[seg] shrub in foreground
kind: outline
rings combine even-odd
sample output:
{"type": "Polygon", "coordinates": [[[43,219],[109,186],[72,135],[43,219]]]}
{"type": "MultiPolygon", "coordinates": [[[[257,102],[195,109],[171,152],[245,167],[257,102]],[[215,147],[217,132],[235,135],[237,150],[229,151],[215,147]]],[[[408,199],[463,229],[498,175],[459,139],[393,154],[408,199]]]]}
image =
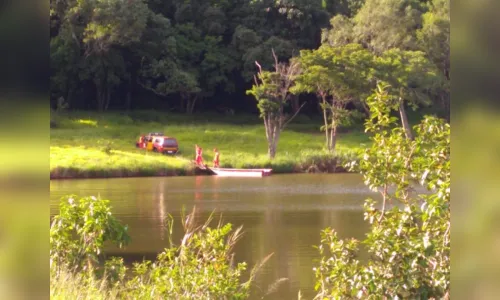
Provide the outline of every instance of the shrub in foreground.
{"type": "Polygon", "coordinates": [[[375,133],[372,147],[367,149],[356,167],[363,174],[365,182],[372,190],[380,192],[382,197],[382,208],[377,210],[374,200],[368,199],[365,204],[365,219],[371,223],[371,230],[363,242],[370,255],[370,259],[364,263],[357,259],[359,243],[357,240],[340,240],[333,229],[328,228],[322,232],[322,239],[319,251],[322,258],[316,270],[316,281],[317,299],[350,299],[354,298],[371,299],[449,299],[450,279],[450,126],[442,120],[434,117],[425,117],[420,125],[415,126],[416,135],[415,139],[407,139],[403,128],[390,129],[396,120],[390,117],[385,90],[381,87],[376,96],[370,99],[371,119],[366,123],[367,130],[375,133]],[[417,183],[426,188],[428,193],[417,193],[414,188],[417,183]],[[400,202],[400,205],[387,210],[387,202],[400,202]],[[394,186],[395,192],[390,191],[394,186]]]}
{"type": "MultiPolygon", "coordinates": [[[[104,259],[101,253],[106,242],[114,242],[121,248],[130,241],[127,228],[115,219],[111,212],[109,201],[94,197],[77,198],[72,196],[62,198],[60,205],[60,214],[53,219],[50,232],[51,297],[63,299],[75,296],[92,299],[244,299],[249,296],[250,286],[258,269],[254,267],[248,281],[242,283],[242,274],[246,267],[246,263],[233,263],[233,247],[241,235],[241,227],[233,230],[231,224],[218,224],[216,228],[209,227],[212,217],[199,227],[195,222],[195,210],[187,216],[182,218],[182,224],[184,228],[184,237],[179,245],[175,245],[171,239],[173,226],[172,216],[167,220],[169,232],[169,247],[159,254],[156,261],[146,261],[135,263],[130,270],[125,266],[121,258],[104,259]]],[[[270,257],[269,255],[259,267],[270,257]]]]}

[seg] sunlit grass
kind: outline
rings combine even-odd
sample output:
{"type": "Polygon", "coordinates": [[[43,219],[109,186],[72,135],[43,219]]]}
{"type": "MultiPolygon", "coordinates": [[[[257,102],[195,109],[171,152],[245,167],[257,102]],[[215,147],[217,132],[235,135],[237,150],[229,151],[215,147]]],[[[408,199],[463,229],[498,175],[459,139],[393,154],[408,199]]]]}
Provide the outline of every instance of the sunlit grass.
{"type": "Polygon", "coordinates": [[[118,299],[118,288],[114,287],[112,288],[108,287],[105,279],[85,278],[82,274],[70,272],[64,269],[58,276],[54,276],[51,272],[50,285],[50,298],[53,299],[63,300],[70,299],[96,299],[109,300],[118,299]]]}
{"type": "MultiPolygon", "coordinates": [[[[303,171],[309,168],[311,163],[321,163],[320,160],[330,161],[335,157],[324,150],[324,136],[319,130],[321,120],[300,119],[296,122],[290,124],[282,134],[278,147],[278,154],[272,162],[267,155],[267,142],[263,125],[257,116],[241,116],[227,117],[212,115],[186,116],[152,112],[134,112],[129,115],[117,113],[98,114],[87,112],[77,112],[56,117],[57,127],[51,129],[50,166],[51,174],[60,177],[77,177],[112,176],[169,174],[184,174],[192,171],[192,161],[195,156],[194,144],[202,146],[205,163],[211,164],[214,155],[213,148],[219,148],[221,167],[250,168],[271,167],[277,172],[303,171]],[[176,137],[179,143],[180,153],[174,157],[144,151],[135,147],[135,142],[141,133],[161,131],[170,136],[176,137]]],[[[365,133],[360,131],[353,131],[339,136],[336,156],[349,155],[367,146],[369,140],[365,133]]]]}

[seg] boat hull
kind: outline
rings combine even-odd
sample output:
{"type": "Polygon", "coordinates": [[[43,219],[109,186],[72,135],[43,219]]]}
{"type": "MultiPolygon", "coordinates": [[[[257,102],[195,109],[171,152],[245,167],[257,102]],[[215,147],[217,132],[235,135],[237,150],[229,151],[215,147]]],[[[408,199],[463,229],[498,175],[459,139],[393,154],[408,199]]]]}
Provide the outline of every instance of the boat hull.
{"type": "Polygon", "coordinates": [[[210,168],[210,169],[214,174],[218,176],[231,177],[261,177],[270,176],[272,171],[272,169],[230,169],[214,168],[210,168]]]}

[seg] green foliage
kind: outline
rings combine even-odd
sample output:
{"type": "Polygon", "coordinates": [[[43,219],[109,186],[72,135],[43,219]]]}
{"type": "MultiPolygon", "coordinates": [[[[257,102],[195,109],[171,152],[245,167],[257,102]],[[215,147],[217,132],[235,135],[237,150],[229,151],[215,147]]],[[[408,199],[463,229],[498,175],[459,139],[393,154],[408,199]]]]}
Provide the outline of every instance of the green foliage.
{"type": "Polygon", "coordinates": [[[429,61],[423,52],[419,51],[404,51],[397,49],[390,49],[375,59],[376,68],[375,77],[379,80],[390,84],[388,91],[391,96],[396,100],[400,99],[405,100],[414,107],[418,104],[430,104],[427,92],[441,87],[443,83],[442,78],[435,65],[429,61]]]}
{"type": "Polygon", "coordinates": [[[358,101],[368,94],[373,87],[373,55],[359,44],[348,44],[337,47],[330,47],[325,45],[314,51],[301,51],[300,61],[302,69],[302,73],[297,79],[297,84],[292,91],[296,92],[308,92],[325,93],[332,96],[341,101],[358,101]]]}
{"type": "Polygon", "coordinates": [[[270,55],[271,51],[275,51],[276,55],[281,59],[289,59],[292,55],[294,46],[292,42],[289,41],[276,36],[273,36],[268,39],[254,47],[247,49],[243,54],[241,58],[243,61],[243,68],[242,74],[244,78],[248,80],[253,79],[255,72],[255,61],[259,61],[263,68],[266,69],[272,68],[274,62],[272,56],[270,55]]]}
{"type": "Polygon", "coordinates": [[[415,28],[420,28],[422,21],[421,16],[425,9],[421,2],[416,0],[366,0],[356,13],[352,18],[342,15],[338,15],[332,18],[330,22],[334,29],[323,32],[323,41],[333,46],[338,46],[349,43],[361,43],[367,48],[379,54],[392,48],[399,48],[403,50],[416,50],[418,47],[415,28]]]}
{"type": "Polygon", "coordinates": [[[336,136],[336,131],[339,126],[348,126],[352,124],[355,118],[360,116],[359,111],[346,109],[346,105],[353,102],[357,102],[362,99],[370,87],[372,80],[372,75],[373,55],[359,44],[349,44],[344,46],[334,47],[324,45],[317,50],[311,51],[302,51],[299,60],[302,69],[301,74],[297,77],[295,86],[291,88],[292,93],[311,92],[316,93],[320,101],[320,106],[323,111],[324,120],[324,124],[320,129],[326,131],[326,142],[327,148],[331,151],[335,150],[336,136]]]}
{"type": "Polygon", "coordinates": [[[296,59],[292,59],[289,63],[280,63],[276,54],[273,49],[272,53],[274,58],[274,71],[264,71],[259,63],[255,62],[259,70],[255,78],[255,83],[251,89],[247,90],[247,94],[254,96],[257,102],[257,106],[260,112],[260,116],[264,122],[265,131],[268,142],[268,154],[270,159],[275,158],[277,146],[281,133],[285,127],[296,115],[298,111],[292,117],[286,117],[284,108],[288,105],[292,88],[300,71],[299,63],[296,59]]]}
{"type": "MultiPolygon", "coordinates": [[[[379,55],[390,49],[396,48],[402,51],[423,51],[445,77],[449,79],[449,5],[447,0],[422,1],[414,0],[344,0],[242,1],[232,2],[228,1],[174,0],[148,2],[141,0],[122,1],[114,0],[70,0],[66,1],[51,1],[51,103],[54,108],[59,97],[63,97],[71,109],[95,109],[103,111],[109,108],[130,109],[137,106],[167,106],[171,109],[193,112],[201,99],[212,99],[203,103],[203,109],[217,107],[223,99],[244,97],[244,92],[253,78],[256,60],[267,70],[275,63],[269,53],[273,48],[280,61],[286,61],[295,56],[300,49],[317,49],[323,29],[323,44],[338,47],[356,43],[379,55]],[[150,91],[160,96],[150,103],[138,98],[152,95],[143,91],[150,91]],[[329,18],[331,29],[326,30],[329,18]]],[[[433,100],[449,106],[449,82],[431,92],[433,100]]],[[[367,93],[365,84],[374,85],[371,81],[356,80],[361,86],[349,81],[350,91],[361,95],[367,93]]],[[[235,101],[230,108],[238,107],[240,102],[235,101]]]]}
{"type": "Polygon", "coordinates": [[[390,117],[384,101],[387,97],[384,87],[380,87],[371,105],[372,118],[366,122],[366,130],[374,133],[373,146],[365,151],[359,163],[351,163],[349,167],[359,169],[365,180],[365,184],[382,195],[382,210],[377,209],[375,201],[368,199],[365,204],[365,219],[371,223],[371,229],[363,243],[371,256],[365,264],[357,259],[360,242],[353,240],[343,241],[338,238],[336,232],[329,228],[323,231],[321,245],[319,249],[322,258],[316,270],[318,299],[330,298],[436,298],[449,297],[450,277],[450,126],[442,120],[428,116],[414,128],[417,134],[414,140],[406,139],[403,128],[394,127],[396,119],[390,117]],[[418,184],[427,189],[427,193],[418,193],[414,187],[418,184]],[[386,209],[386,201],[401,202],[390,209],[386,209]],[[381,99],[377,106],[376,99],[381,99]]]}
{"type": "MultiPolygon", "coordinates": [[[[417,36],[422,48],[427,54],[430,60],[436,65],[443,75],[448,81],[450,80],[450,27],[449,0],[435,0],[430,2],[430,10],[423,15],[423,27],[417,32],[417,36]]],[[[449,83],[450,82],[446,82],[445,91],[449,93],[449,83]]]]}
{"type": "MultiPolygon", "coordinates": [[[[194,212],[182,221],[185,231],[184,238],[179,246],[172,244],[160,254],[154,263],[148,261],[134,264],[133,271],[137,276],[127,282],[126,287],[127,293],[134,298],[138,299],[145,298],[208,299],[244,299],[248,297],[250,282],[240,283],[241,274],[247,268],[245,263],[232,264],[232,248],[241,235],[241,227],[233,232],[231,224],[220,225],[216,228],[209,227],[210,219],[200,227],[195,224],[194,212]]],[[[167,226],[172,230],[172,222],[167,226]]]]}
{"type": "Polygon", "coordinates": [[[154,92],[173,105],[190,112],[198,99],[213,97],[215,93],[229,94],[242,89],[252,78],[255,60],[261,61],[266,68],[270,66],[269,54],[272,47],[281,59],[286,60],[292,56],[294,49],[307,47],[312,48],[317,46],[316,36],[322,26],[326,25],[329,15],[321,6],[321,1],[248,1],[230,2],[190,0],[186,1],[169,0],[162,2],[155,1],[147,3],[141,0],[124,1],[82,0],[51,1],[51,39],[52,95],[55,100],[62,95],[75,108],[94,108],[105,110],[111,105],[131,107],[132,103],[140,104],[138,99],[134,99],[133,92],[144,89],[154,92]],[[165,99],[167,95],[179,96],[165,99]],[[125,92],[128,98],[122,97],[125,92]],[[180,103],[174,102],[180,98],[180,103]]]}
{"type": "Polygon", "coordinates": [[[247,95],[251,95],[254,96],[257,102],[257,106],[260,112],[260,117],[264,119],[267,115],[275,113],[279,113],[279,111],[282,107],[283,100],[280,96],[280,75],[275,72],[264,71],[257,76],[261,83],[253,85],[251,89],[247,91],[247,95]]]}
{"type": "Polygon", "coordinates": [[[78,200],[73,196],[62,198],[60,205],[60,213],[54,219],[50,230],[51,260],[51,297],[58,299],[81,297],[87,297],[101,299],[162,299],[166,298],[181,299],[248,299],[251,285],[259,268],[271,257],[267,256],[261,264],[252,270],[248,281],[241,282],[242,273],[246,268],[246,263],[233,264],[233,248],[241,236],[241,227],[232,231],[232,225],[219,223],[217,227],[210,227],[212,217],[199,227],[196,223],[195,209],[188,216],[181,218],[184,229],[184,237],[178,246],[172,242],[173,220],[171,216],[166,220],[170,245],[161,253],[154,262],[148,261],[137,263],[129,270],[121,258],[114,258],[98,263],[96,258],[102,252],[105,240],[113,240],[120,246],[129,240],[126,229],[112,216],[108,201],[93,197],[82,198],[78,200]],[[90,258],[94,264],[91,269],[83,269],[91,272],[80,272],[75,268],[87,263],[90,258]]]}
{"type": "MultiPolygon", "coordinates": [[[[324,152],[324,137],[318,133],[318,124],[322,121],[317,118],[296,118],[287,125],[287,130],[282,133],[278,146],[283,150],[271,161],[266,153],[267,141],[262,122],[257,116],[249,115],[224,116],[220,114],[201,114],[187,115],[154,111],[108,112],[101,114],[94,112],[69,112],[60,115],[51,113],[51,117],[57,122],[57,128],[51,130],[50,165],[51,178],[81,178],[104,177],[189,175],[193,173],[194,144],[204,145],[203,155],[206,162],[213,159],[212,148],[219,148],[221,155],[221,166],[227,168],[258,168],[271,167],[275,173],[303,172],[309,168],[313,162],[308,157],[318,155],[321,161],[315,161],[322,173],[330,169],[321,167],[323,162],[329,162],[328,156],[324,152]],[[153,131],[162,131],[178,138],[181,154],[174,156],[166,156],[136,148],[134,143],[140,134],[153,131]],[[109,142],[113,143],[110,156],[101,150],[109,142]]],[[[352,131],[348,133],[339,133],[338,151],[355,151],[366,146],[362,143],[369,142],[367,135],[356,128],[348,128],[352,131]]]]}
{"type": "Polygon", "coordinates": [[[377,55],[373,68],[377,71],[374,78],[391,84],[397,94],[403,95],[402,99],[412,106],[433,103],[444,109],[445,114],[449,114],[449,0],[437,0],[426,3],[414,0],[367,0],[359,10],[355,16],[337,15],[330,20],[331,29],[322,31],[322,44],[336,47],[353,43],[359,43],[377,55]]]}
{"type": "Polygon", "coordinates": [[[74,196],[62,197],[60,204],[60,213],[53,218],[50,230],[50,257],[51,267],[59,268],[63,266],[70,269],[83,267],[86,270],[98,263],[98,259],[104,245],[107,241],[115,243],[120,248],[127,244],[130,238],[127,232],[127,227],[122,225],[112,214],[109,205],[109,200],[104,200],[99,197],[85,197],[78,199],[74,196]]]}

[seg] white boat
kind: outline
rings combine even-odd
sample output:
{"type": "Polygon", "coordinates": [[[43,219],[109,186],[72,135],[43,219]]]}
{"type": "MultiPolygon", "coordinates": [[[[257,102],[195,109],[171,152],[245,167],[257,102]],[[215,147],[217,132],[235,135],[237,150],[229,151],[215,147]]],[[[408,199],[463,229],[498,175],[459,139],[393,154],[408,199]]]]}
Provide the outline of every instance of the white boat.
{"type": "Polygon", "coordinates": [[[206,168],[210,170],[217,176],[234,177],[262,177],[269,176],[271,175],[272,169],[243,169],[223,168],[206,168]]]}

